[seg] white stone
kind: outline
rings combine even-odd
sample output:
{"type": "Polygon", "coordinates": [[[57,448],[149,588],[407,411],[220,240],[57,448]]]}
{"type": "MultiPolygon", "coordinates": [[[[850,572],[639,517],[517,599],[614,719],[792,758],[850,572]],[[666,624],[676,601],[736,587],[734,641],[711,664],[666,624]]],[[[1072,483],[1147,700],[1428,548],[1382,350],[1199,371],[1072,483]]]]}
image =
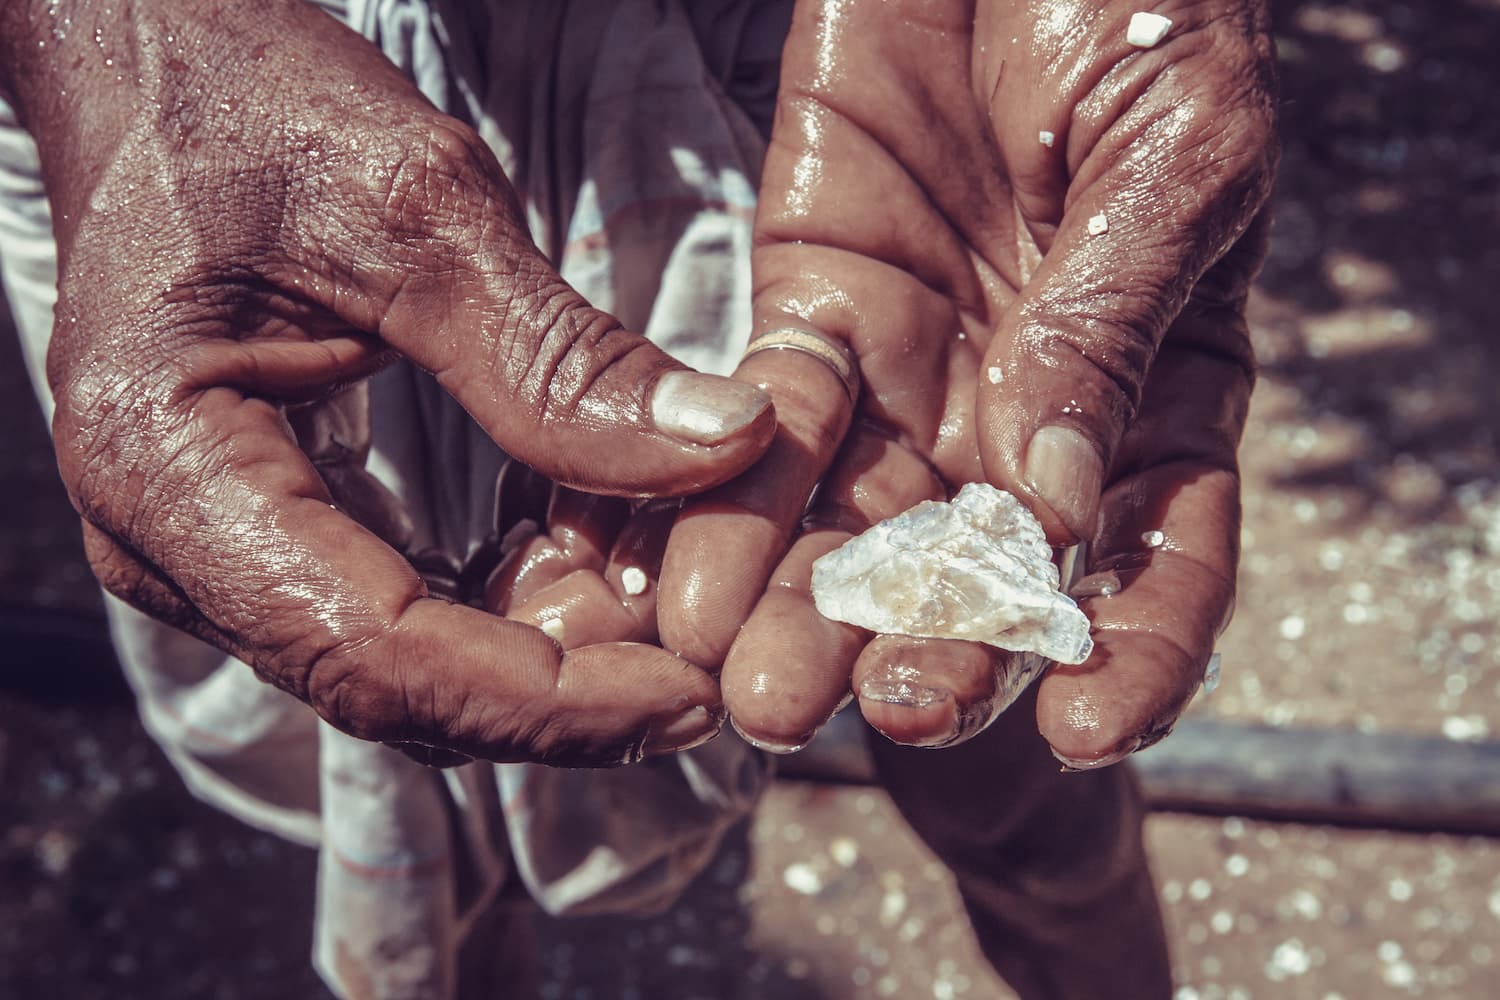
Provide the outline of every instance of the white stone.
{"type": "Polygon", "coordinates": [[[565,639],[565,626],[563,620],[559,618],[552,618],[543,622],[540,626],[541,631],[554,641],[560,644],[564,643],[565,639]]]}
{"type": "Polygon", "coordinates": [[[1044,146],[1050,148],[1054,145],[1056,137],[1052,131],[1042,130],[1038,136],[1040,143],[1044,146]]]}
{"type": "Polygon", "coordinates": [[[881,633],[980,641],[1011,651],[1033,652],[1060,663],[1081,664],[1092,651],[1089,620],[1069,597],[1059,591],[1059,574],[1039,521],[1011,494],[982,483],[967,484],[950,503],[927,501],[875,526],[813,563],[812,590],[817,609],[826,617],[881,633]]]}
{"type": "Polygon", "coordinates": [[[1142,48],[1151,48],[1160,42],[1169,32],[1173,23],[1170,18],[1150,12],[1138,12],[1133,14],[1128,25],[1126,37],[1129,44],[1142,48]]]}
{"type": "Polygon", "coordinates": [[[1087,223],[1087,232],[1091,235],[1095,236],[1102,235],[1108,232],[1109,225],[1107,217],[1104,212],[1100,212],[1089,219],[1087,223]]]}
{"type": "Polygon", "coordinates": [[[1003,371],[1001,367],[997,366],[991,366],[987,368],[986,377],[990,384],[999,385],[1003,379],[1003,371]]]}
{"type": "Polygon", "coordinates": [[[621,583],[624,590],[629,596],[637,596],[645,593],[648,585],[648,579],[646,573],[638,567],[630,566],[623,570],[621,576],[621,583]]]}

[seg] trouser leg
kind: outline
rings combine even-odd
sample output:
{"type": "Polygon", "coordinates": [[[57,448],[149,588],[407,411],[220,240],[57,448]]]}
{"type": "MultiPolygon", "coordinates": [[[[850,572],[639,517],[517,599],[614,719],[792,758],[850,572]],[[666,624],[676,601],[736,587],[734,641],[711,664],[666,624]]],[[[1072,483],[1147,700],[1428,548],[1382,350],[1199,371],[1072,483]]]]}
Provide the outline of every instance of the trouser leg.
{"type": "Polygon", "coordinates": [[[1002,977],[1026,1000],[1154,1000],[1172,995],[1165,933],[1142,841],[1144,804],[1134,773],[1122,765],[1085,773],[1063,773],[1034,728],[1034,695],[1027,695],[978,738],[960,746],[939,751],[899,747],[872,733],[872,748],[878,772],[901,812],[919,835],[953,871],[983,951],[1002,977]]]}

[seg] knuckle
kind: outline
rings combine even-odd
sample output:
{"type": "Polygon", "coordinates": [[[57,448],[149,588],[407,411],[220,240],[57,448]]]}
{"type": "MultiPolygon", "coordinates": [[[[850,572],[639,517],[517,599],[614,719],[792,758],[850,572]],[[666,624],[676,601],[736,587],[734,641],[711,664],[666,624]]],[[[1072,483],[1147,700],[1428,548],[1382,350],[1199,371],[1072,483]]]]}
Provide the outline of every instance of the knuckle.
{"type": "Polygon", "coordinates": [[[413,738],[410,695],[382,671],[366,669],[358,651],[342,644],[319,655],[312,663],[301,669],[288,669],[283,665],[269,671],[274,682],[306,701],[321,717],[337,728],[357,738],[375,741],[403,741],[413,738]]]}
{"type": "Polygon", "coordinates": [[[373,195],[381,200],[376,214],[389,236],[416,249],[428,249],[436,239],[454,253],[475,252],[484,244],[484,223],[493,205],[502,201],[499,186],[494,182],[499,168],[475,132],[455,119],[436,116],[393,133],[394,146],[367,185],[373,195]]]}

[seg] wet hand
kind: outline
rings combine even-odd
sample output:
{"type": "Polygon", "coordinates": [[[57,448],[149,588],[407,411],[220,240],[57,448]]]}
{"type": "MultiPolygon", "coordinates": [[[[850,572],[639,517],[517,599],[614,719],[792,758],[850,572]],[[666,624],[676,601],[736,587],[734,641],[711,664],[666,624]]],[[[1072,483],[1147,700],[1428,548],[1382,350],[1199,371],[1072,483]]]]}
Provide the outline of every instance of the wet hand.
{"type": "Polygon", "coordinates": [[[701,668],[649,646],[627,643],[564,649],[538,629],[434,598],[398,550],[407,527],[362,470],[357,380],[398,354],[431,372],[504,448],[564,484],[598,493],[680,495],[722,482],[741,471],[764,450],[774,421],[764,394],[748,385],[693,374],[577,297],[538,254],[497,163],[470,129],[438,113],[369,45],[303,2],[158,2],[112,17],[102,4],[9,4],[0,15],[0,84],[40,142],[59,243],[61,279],[49,371],[58,406],[54,432],[63,478],[82,517],[90,560],[108,590],[244,659],[265,679],[307,701],[328,721],[360,737],[444,748],[491,759],[604,765],[689,744],[715,731],[719,689],[701,668]]]}
{"type": "Polygon", "coordinates": [[[778,118],[764,173],[755,257],[755,336],[795,328],[845,346],[860,366],[861,390],[855,405],[831,365],[801,350],[753,352],[736,373],[774,396],[780,429],[765,458],[741,478],[688,502],[671,536],[662,571],[659,623],[663,645],[698,663],[723,666],[724,699],[737,726],[762,744],[800,745],[848,695],[910,667],[937,692],[922,708],[863,698],[876,724],[902,742],[942,742],[974,731],[1005,662],[993,652],[878,638],[818,618],[806,593],[810,561],[850,531],[979,478],[1014,492],[1037,513],[1054,545],[1090,541],[1091,571],[1117,570],[1125,585],[1117,595],[1084,600],[1098,645],[1086,664],[1051,670],[1038,695],[1038,727],[1060,757],[1080,767],[1108,762],[1164,733],[1196,688],[1232,600],[1238,526],[1237,444],[1253,375],[1243,301],[1264,249],[1258,216],[1273,170],[1271,54],[1262,3],[1242,0],[1162,7],[1175,24],[1154,48],[1130,45],[1126,26],[1139,5],[1107,2],[821,2],[801,4],[785,52],[778,118]],[[835,483],[792,546],[814,483],[835,483]],[[879,446],[845,437],[853,419],[870,424],[879,446]]]}

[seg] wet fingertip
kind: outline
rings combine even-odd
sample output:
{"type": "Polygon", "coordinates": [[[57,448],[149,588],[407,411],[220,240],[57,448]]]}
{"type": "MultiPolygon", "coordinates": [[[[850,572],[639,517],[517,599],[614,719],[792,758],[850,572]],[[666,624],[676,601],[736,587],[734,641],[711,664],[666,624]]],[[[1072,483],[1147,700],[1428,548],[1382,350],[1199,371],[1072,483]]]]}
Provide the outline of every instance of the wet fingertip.
{"type": "Polygon", "coordinates": [[[772,738],[747,732],[734,717],[730,716],[729,720],[735,731],[744,741],[759,750],[778,755],[788,755],[802,750],[816,734],[816,729],[802,737],[789,742],[782,739],[772,738]]]}
{"type": "Polygon", "coordinates": [[[774,413],[770,395],[756,386],[727,378],[690,371],[669,371],[659,379],[652,393],[650,404],[651,416],[658,430],[681,441],[704,446],[714,446],[738,437],[765,437],[767,444],[774,426],[774,413]]]}
{"type": "Polygon", "coordinates": [[[1145,740],[1137,735],[1116,749],[1095,757],[1075,757],[1062,753],[1055,747],[1050,747],[1052,754],[1062,765],[1062,770],[1066,772],[1078,772],[1101,769],[1118,763],[1143,748],[1145,740]]]}
{"type": "Polygon", "coordinates": [[[685,751],[704,744],[716,736],[722,727],[723,712],[703,705],[691,705],[677,713],[653,719],[641,748],[642,755],[651,756],[685,751]]]}

